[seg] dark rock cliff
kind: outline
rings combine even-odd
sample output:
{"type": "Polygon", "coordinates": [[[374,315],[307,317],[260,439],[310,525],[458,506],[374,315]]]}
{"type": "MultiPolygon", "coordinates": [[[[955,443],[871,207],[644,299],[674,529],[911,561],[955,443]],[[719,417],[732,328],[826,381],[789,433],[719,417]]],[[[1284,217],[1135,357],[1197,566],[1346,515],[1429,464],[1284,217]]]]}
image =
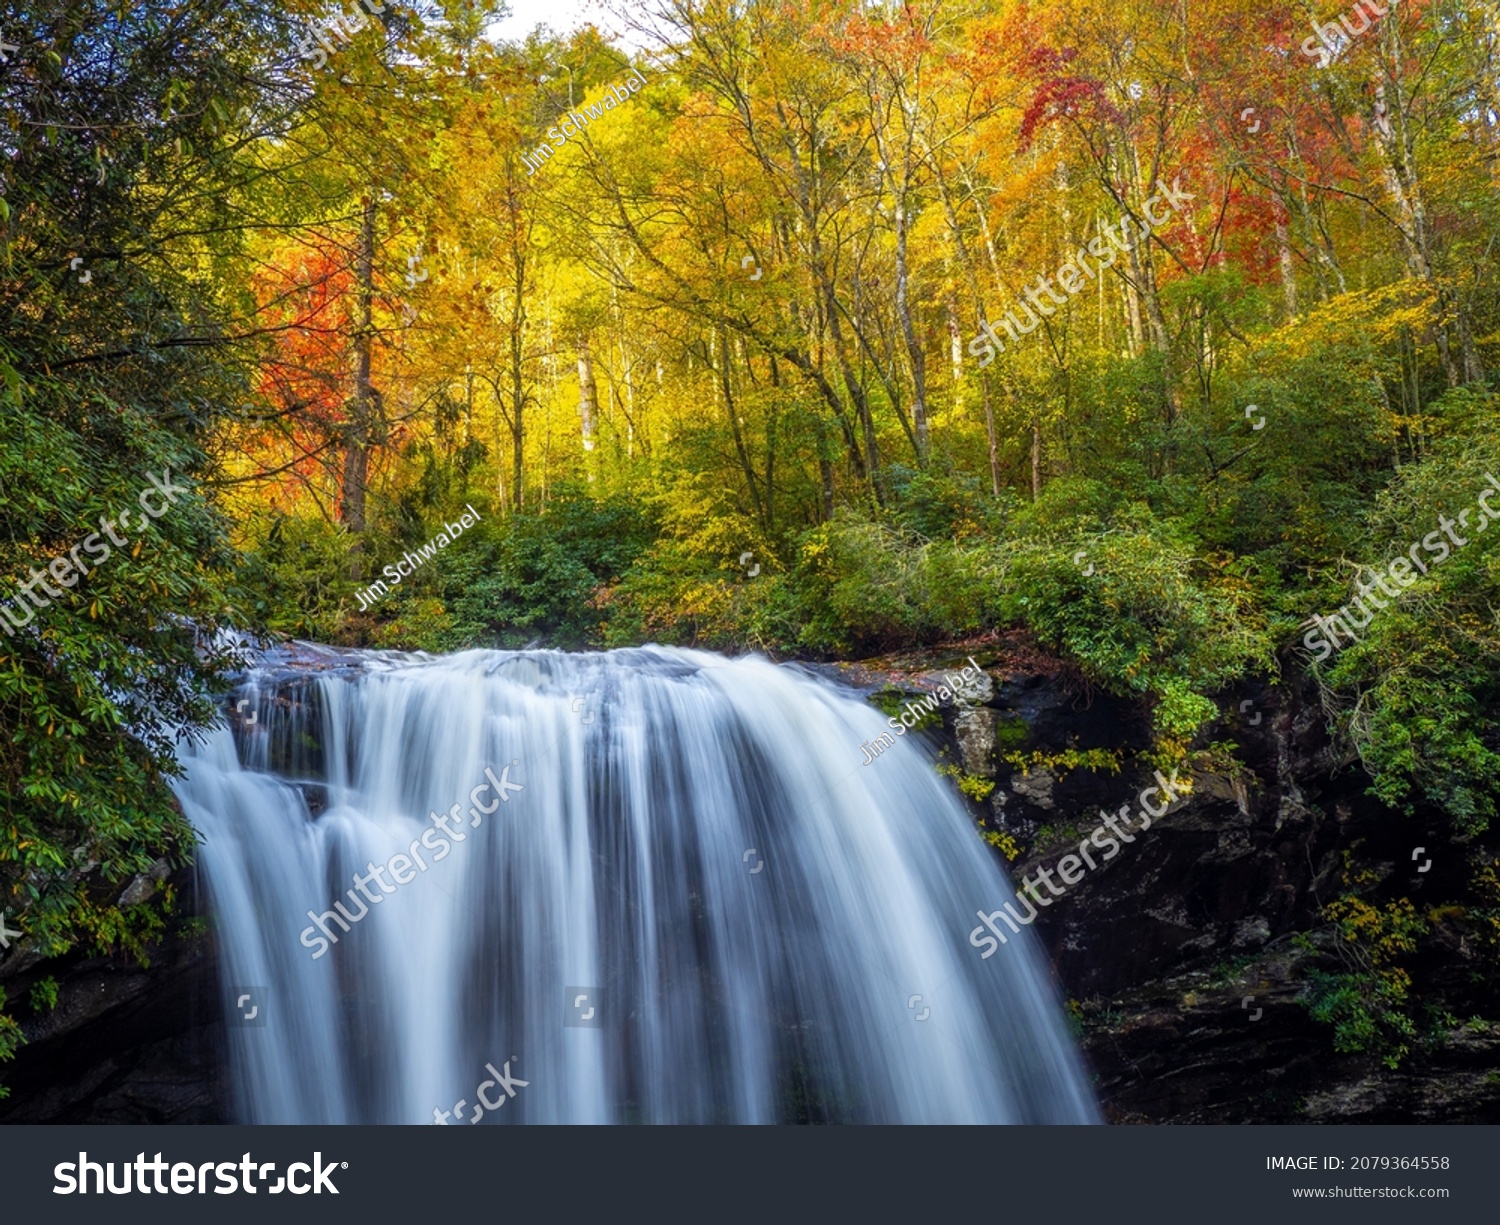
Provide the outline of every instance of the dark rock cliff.
{"type": "MultiPolygon", "coordinates": [[[[11,1094],[0,1102],[0,1123],[231,1123],[223,1013],[211,929],[197,914],[201,906],[195,871],[187,867],[171,877],[179,902],[166,937],[148,948],[149,965],[128,957],[67,956],[41,962],[21,944],[0,962],[0,984],[27,1040],[13,1062],[0,1066],[0,1078],[11,1094]],[[30,1005],[32,989],[49,978],[56,983],[56,1006],[30,1005]]],[[[133,901],[144,901],[155,882],[139,876],[127,887],[133,901]]]]}

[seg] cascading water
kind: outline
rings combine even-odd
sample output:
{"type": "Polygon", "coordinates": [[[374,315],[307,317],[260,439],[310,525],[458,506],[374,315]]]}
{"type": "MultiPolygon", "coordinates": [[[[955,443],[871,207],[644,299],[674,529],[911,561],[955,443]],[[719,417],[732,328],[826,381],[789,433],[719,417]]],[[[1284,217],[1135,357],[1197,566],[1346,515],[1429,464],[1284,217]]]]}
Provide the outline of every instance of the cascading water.
{"type": "Polygon", "coordinates": [[[203,840],[200,854],[231,1001],[231,1047],[239,1114],[252,1123],[474,1122],[481,1087],[485,1122],[754,1122],[1065,1123],[1098,1121],[1096,1109],[1030,931],[985,960],[966,940],[976,914],[1014,893],[931,762],[905,741],[864,767],[860,746],[886,729],[884,717],[856,696],[794,667],[670,648],[597,653],[471,652],[445,658],[345,652],[321,675],[252,672],[237,725],[182,753],[188,770],[176,791],[203,840]]]}

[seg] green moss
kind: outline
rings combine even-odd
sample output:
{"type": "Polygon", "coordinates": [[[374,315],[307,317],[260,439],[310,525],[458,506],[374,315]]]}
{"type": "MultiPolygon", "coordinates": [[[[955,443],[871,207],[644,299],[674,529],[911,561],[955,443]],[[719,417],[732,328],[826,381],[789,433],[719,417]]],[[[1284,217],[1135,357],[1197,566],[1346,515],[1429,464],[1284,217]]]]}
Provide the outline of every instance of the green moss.
{"type": "Polygon", "coordinates": [[[1258,955],[1251,953],[1220,963],[1208,971],[1208,985],[1213,988],[1226,986],[1238,980],[1243,972],[1258,960],[1258,955]]]}
{"type": "Polygon", "coordinates": [[[48,976],[33,985],[30,992],[30,1002],[33,1009],[36,1013],[50,1012],[56,1008],[59,994],[59,985],[54,977],[48,976]]]}
{"type": "MultiPolygon", "coordinates": [[[[908,703],[914,700],[912,696],[892,685],[889,685],[869,697],[869,701],[879,709],[889,718],[899,718],[908,703]]],[[[938,708],[924,708],[908,728],[914,731],[941,725],[942,720],[938,708]]]]}
{"type": "Polygon", "coordinates": [[[1031,730],[1025,719],[1018,716],[1001,715],[997,720],[995,728],[996,751],[1002,754],[1018,752],[1030,738],[1031,730]]]}
{"type": "Polygon", "coordinates": [[[868,701],[888,717],[896,717],[904,700],[903,692],[893,686],[888,686],[869,696],[868,701]]]}

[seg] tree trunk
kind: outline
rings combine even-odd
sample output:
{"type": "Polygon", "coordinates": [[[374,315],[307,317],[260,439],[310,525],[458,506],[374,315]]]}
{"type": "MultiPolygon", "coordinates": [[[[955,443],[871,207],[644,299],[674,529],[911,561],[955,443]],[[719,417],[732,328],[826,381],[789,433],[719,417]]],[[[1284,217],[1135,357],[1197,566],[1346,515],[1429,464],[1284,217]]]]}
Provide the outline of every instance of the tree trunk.
{"type": "Polygon", "coordinates": [[[512,389],[512,419],[510,427],[512,447],[512,471],[511,504],[514,511],[519,512],[523,506],[523,474],[525,393],[520,374],[519,362],[514,369],[512,389]]]}
{"type": "MultiPolygon", "coordinates": [[[[710,351],[710,365],[717,365],[719,378],[718,391],[728,422],[737,457],[746,480],[751,502],[757,521],[764,527],[765,520],[755,471],[745,444],[734,398],[730,372],[731,349],[726,328],[721,327],[717,336],[717,352],[710,351]]],[[[714,344],[714,337],[710,336],[710,343],[714,344]]]]}
{"type": "Polygon", "coordinates": [[[1288,321],[1294,320],[1298,313],[1298,306],[1293,257],[1284,210],[1279,199],[1272,202],[1276,213],[1275,226],[1275,235],[1284,299],[1288,321]]]}
{"type": "Polygon", "coordinates": [[[908,269],[907,248],[908,228],[904,192],[898,192],[895,207],[896,249],[896,278],[895,306],[911,366],[913,383],[912,421],[915,432],[916,459],[919,468],[925,465],[929,450],[929,439],[926,400],[925,354],[916,336],[908,301],[908,269]]]}
{"type": "Polygon", "coordinates": [[[964,402],[962,381],[963,373],[963,338],[956,300],[951,292],[945,295],[944,304],[949,335],[950,363],[954,386],[953,403],[955,410],[961,410],[964,402]]]}
{"type": "MultiPolygon", "coordinates": [[[[934,158],[935,175],[950,235],[967,283],[975,314],[976,324],[986,318],[976,263],[964,238],[958,217],[946,179],[934,158]]],[[[979,382],[984,416],[993,495],[998,498],[1002,487],[999,460],[999,452],[992,401],[988,383],[981,374],[979,382]]],[[[990,243],[981,208],[980,215],[986,242],[993,258],[993,247],[990,243]]]]}
{"type": "Polygon", "coordinates": [[[1383,107],[1380,124],[1374,126],[1374,142],[1381,154],[1387,184],[1405,222],[1402,228],[1410,272],[1436,290],[1441,314],[1438,323],[1439,354],[1450,386],[1483,379],[1485,373],[1476,348],[1467,305],[1460,294],[1438,277],[1420,175],[1403,91],[1401,23],[1389,20],[1381,24],[1382,59],[1394,68],[1377,85],[1377,104],[1383,107]],[[1457,336],[1462,367],[1453,358],[1448,335],[1450,317],[1457,336]]]}
{"type": "Polygon", "coordinates": [[[832,463],[829,458],[826,427],[823,417],[815,417],[815,436],[818,451],[823,522],[831,521],[834,514],[834,487],[832,463]]]}
{"type": "Polygon", "coordinates": [[[596,447],[597,415],[597,389],[593,369],[588,338],[584,337],[578,344],[578,371],[580,391],[579,411],[582,421],[582,442],[584,451],[591,456],[586,460],[588,480],[593,481],[594,475],[591,454],[596,447]]]}
{"type": "MultiPolygon", "coordinates": [[[[1180,413],[1180,402],[1174,378],[1172,340],[1162,309],[1156,281],[1149,238],[1141,238],[1142,224],[1132,211],[1128,214],[1134,219],[1136,239],[1129,248],[1129,263],[1150,331],[1152,343],[1162,358],[1164,399],[1167,411],[1167,424],[1171,425],[1180,413]]],[[[1137,201],[1150,193],[1144,189],[1138,152],[1130,145],[1131,189],[1137,201]]]]}
{"type": "Polygon", "coordinates": [[[350,578],[358,582],[363,576],[363,536],[366,526],[366,489],[375,399],[371,378],[372,307],[373,299],[373,254],[376,208],[373,197],[362,199],[362,215],[356,255],[356,316],[354,338],[354,393],[349,406],[349,419],[345,428],[344,462],[340,506],[340,518],[351,537],[350,556],[350,578]]]}
{"type": "Polygon", "coordinates": [[[992,496],[999,498],[1002,486],[997,437],[990,391],[987,381],[981,378],[980,387],[985,419],[988,457],[992,484],[992,496]]]}
{"type": "Polygon", "coordinates": [[[1041,472],[1041,455],[1042,449],[1040,424],[1034,418],[1032,426],[1031,465],[1032,489],[1033,501],[1039,499],[1042,485],[1041,472]]]}

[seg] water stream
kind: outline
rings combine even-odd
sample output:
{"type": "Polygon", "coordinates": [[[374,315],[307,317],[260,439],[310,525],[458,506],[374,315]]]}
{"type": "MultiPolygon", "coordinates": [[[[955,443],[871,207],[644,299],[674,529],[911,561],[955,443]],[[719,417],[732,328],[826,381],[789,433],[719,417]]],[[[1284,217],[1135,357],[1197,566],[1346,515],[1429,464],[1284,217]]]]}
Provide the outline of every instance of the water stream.
{"type": "Polygon", "coordinates": [[[675,649],[647,648],[598,654],[474,651],[444,658],[346,652],[325,672],[251,671],[234,724],[182,753],[189,772],[175,787],[203,842],[200,857],[220,947],[238,1114],[249,1123],[473,1123],[479,1099],[484,1123],[972,1122],[1097,1122],[1096,1106],[1031,930],[983,961],[966,939],[976,916],[1014,893],[962,805],[909,736],[865,767],[861,745],[886,729],[883,716],[855,694],[799,668],[675,649]]]}

